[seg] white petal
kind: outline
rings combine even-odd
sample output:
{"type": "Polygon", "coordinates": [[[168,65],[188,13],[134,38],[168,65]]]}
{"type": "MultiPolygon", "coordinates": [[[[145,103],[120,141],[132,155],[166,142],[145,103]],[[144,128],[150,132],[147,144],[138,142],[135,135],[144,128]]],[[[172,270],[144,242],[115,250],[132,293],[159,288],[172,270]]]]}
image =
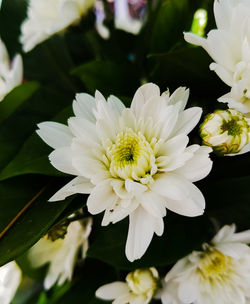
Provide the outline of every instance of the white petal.
{"type": "Polygon", "coordinates": [[[186,199],[180,200],[176,200],[166,199],[166,203],[165,206],[170,210],[176,213],[184,216],[193,217],[202,215],[204,213],[205,205],[205,200],[202,194],[198,188],[190,182],[189,187],[189,195],[186,199]]]}
{"type": "Polygon", "coordinates": [[[187,89],[184,87],[180,87],[176,89],[171,95],[168,102],[169,105],[174,104],[172,105],[178,104],[179,110],[180,111],[184,110],[185,107],[187,103],[189,96],[189,89],[187,89]]]}
{"type": "Polygon", "coordinates": [[[213,63],[209,65],[210,69],[210,70],[215,71],[215,72],[228,86],[232,86],[233,84],[233,74],[231,73],[225,68],[223,66],[216,63],[213,63]]]}
{"type": "Polygon", "coordinates": [[[73,102],[73,110],[75,115],[80,118],[83,118],[91,122],[95,123],[96,120],[93,112],[96,107],[95,98],[92,96],[88,94],[84,93],[79,93],[81,94],[76,94],[76,98],[73,102]]]}
{"type": "Polygon", "coordinates": [[[184,272],[186,270],[187,270],[190,265],[190,263],[188,259],[188,257],[184,257],[176,263],[166,275],[164,280],[166,281],[164,282],[169,282],[171,280],[177,275],[184,272]]]}
{"type": "Polygon", "coordinates": [[[167,141],[165,144],[160,147],[159,154],[168,155],[166,156],[172,155],[176,156],[175,155],[183,153],[188,143],[189,139],[187,135],[183,134],[180,134],[176,136],[167,141]]]}
{"type": "Polygon", "coordinates": [[[223,253],[225,253],[224,254],[236,259],[240,259],[244,257],[245,256],[250,254],[250,249],[248,245],[240,243],[220,243],[222,244],[217,244],[215,248],[223,253]]]}
{"type": "Polygon", "coordinates": [[[127,240],[126,245],[126,255],[129,261],[133,262],[135,260],[141,258],[147,249],[153,237],[155,229],[155,221],[162,220],[153,217],[141,207],[138,207],[130,216],[129,228],[127,240]]]}
{"type": "Polygon", "coordinates": [[[84,141],[87,141],[95,144],[98,143],[99,140],[97,135],[96,128],[95,124],[85,119],[76,117],[72,117],[68,119],[68,124],[71,131],[74,135],[75,136],[84,141]]]}
{"type": "Polygon", "coordinates": [[[176,170],[175,173],[179,174],[184,177],[193,182],[200,180],[204,178],[208,175],[212,168],[212,162],[210,158],[209,157],[209,153],[213,151],[210,147],[202,146],[194,153],[194,154],[192,158],[186,162],[184,166],[176,170]]]}
{"type": "Polygon", "coordinates": [[[141,109],[146,102],[151,98],[160,96],[160,90],[158,86],[152,83],[148,83],[146,84],[141,86],[136,92],[132,101],[131,106],[132,111],[137,115],[141,115],[140,114],[141,109]]]}
{"type": "Polygon", "coordinates": [[[235,232],[236,228],[235,224],[231,224],[233,225],[226,225],[221,228],[214,237],[211,242],[213,243],[211,244],[215,244],[227,241],[231,241],[232,236],[235,232]]]}
{"type": "Polygon", "coordinates": [[[49,155],[49,159],[51,163],[56,169],[65,173],[71,174],[74,175],[79,175],[79,174],[78,170],[75,169],[72,164],[72,152],[70,148],[68,147],[63,147],[55,150],[49,155]]]}
{"type": "Polygon", "coordinates": [[[79,176],[80,177],[77,177],[72,180],[57,192],[48,200],[51,201],[58,201],[63,200],[67,197],[76,193],[87,194],[89,194],[93,188],[95,186],[89,182],[89,180],[79,176]]]}
{"type": "Polygon", "coordinates": [[[121,115],[121,114],[125,108],[125,106],[120,99],[112,95],[108,98],[107,102],[110,107],[114,109],[117,113],[121,115]]]}
{"type": "Polygon", "coordinates": [[[201,117],[202,111],[202,109],[198,107],[192,107],[180,113],[179,116],[178,121],[175,128],[174,133],[175,135],[183,133],[186,134],[190,133],[193,129],[198,123],[201,117]]]}
{"type": "Polygon", "coordinates": [[[55,149],[68,146],[71,144],[73,136],[69,128],[66,126],[62,124],[54,122],[43,122],[39,124],[38,125],[39,130],[36,131],[39,136],[50,146],[55,149]]]}
{"type": "Polygon", "coordinates": [[[97,289],[95,294],[96,296],[97,297],[106,300],[111,300],[115,299],[120,296],[128,293],[129,291],[129,289],[126,283],[122,282],[115,282],[113,283],[107,284],[97,289]]]}
{"type": "Polygon", "coordinates": [[[153,191],[148,191],[146,192],[145,192],[139,197],[137,199],[141,204],[144,209],[153,216],[158,217],[163,217],[166,215],[165,200],[164,198],[157,194],[152,192],[153,191]]]}
{"type": "Polygon", "coordinates": [[[181,281],[179,286],[178,293],[179,298],[183,303],[188,304],[195,302],[199,294],[199,287],[198,282],[199,276],[194,274],[186,278],[185,280],[181,281]]]}
{"type": "Polygon", "coordinates": [[[111,182],[108,178],[108,180],[105,180],[97,185],[92,191],[87,201],[87,205],[88,211],[92,214],[97,214],[103,211],[108,208],[112,208],[113,204],[114,205],[118,198],[116,194],[114,192],[112,187],[111,186],[111,182]]]}
{"type": "Polygon", "coordinates": [[[22,276],[21,269],[17,266],[16,262],[12,261],[0,267],[0,303],[3,304],[7,304],[12,303],[12,300],[21,282],[22,276]]]}
{"type": "Polygon", "coordinates": [[[156,180],[156,181],[152,188],[152,190],[166,198],[165,206],[170,210],[179,214],[187,216],[197,216],[203,214],[205,206],[205,201],[203,196],[199,189],[194,185],[192,183],[185,180],[173,174],[167,174],[156,180]]]}
{"type": "Polygon", "coordinates": [[[250,230],[247,230],[242,232],[236,233],[235,233],[230,237],[230,241],[233,242],[239,242],[247,244],[250,244],[250,230]]]}
{"type": "Polygon", "coordinates": [[[184,35],[184,39],[188,42],[195,45],[200,46],[201,46],[206,49],[206,45],[207,45],[206,39],[199,36],[193,33],[189,32],[185,32],[184,35]]]}
{"type": "Polygon", "coordinates": [[[171,173],[167,173],[165,174],[161,174],[155,179],[155,183],[152,186],[152,190],[166,198],[169,198],[175,200],[182,200],[186,199],[189,195],[189,189],[187,183],[183,178],[178,178],[180,177],[176,175],[171,173]]]}

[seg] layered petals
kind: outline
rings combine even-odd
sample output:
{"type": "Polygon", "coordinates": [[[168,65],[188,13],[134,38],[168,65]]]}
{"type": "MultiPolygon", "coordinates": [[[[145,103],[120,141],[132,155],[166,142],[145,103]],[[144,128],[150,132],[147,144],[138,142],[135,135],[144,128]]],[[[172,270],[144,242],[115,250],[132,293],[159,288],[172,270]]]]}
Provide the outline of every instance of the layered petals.
{"type": "Polygon", "coordinates": [[[243,0],[236,1],[232,0],[214,0],[214,12],[217,29],[211,30],[208,34],[206,39],[192,33],[184,33],[184,37],[187,42],[203,47],[215,62],[210,65],[211,70],[215,71],[218,76],[231,88],[230,92],[225,95],[220,97],[217,101],[228,103],[228,106],[241,112],[246,113],[250,112],[250,49],[249,45],[250,37],[249,25],[250,17],[250,2],[243,0]]]}
{"type": "Polygon", "coordinates": [[[188,304],[192,303],[199,304],[218,304],[249,303],[250,299],[249,288],[250,277],[249,273],[250,267],[250,249],[248,245],[250,235],[248,230],[240,233],[235,233],[235,225],[230,226],[223,226],[212,240],[210,244],[203,244],[203,250],[193,252],[179,261],[175,265],[166,276],[161,295],[162,304],[188,304]]]}
{"type": "Polygon", "coordinates": [[[110,96],[107,101],[101,93],[96,91],[95,98],[85,94],[77,94],[76,99],[73,103],[73,109],[76,116],[68,119],[68,127],[59,124],[47,123],[39,124],[38,134],[43,138],[46,143],[55,148],[49,157],[53,166],[63,172],[78,176],[54,195],[51,200],[60,200],[75,193],[90,193],[87,203],[88,211],[92,214],[105,213],[101,224],[105,226],[111,223],[115,223],[129,216],[130,220],[126,249],[127,258],[131,261],[138,259],[145,253],[155,233],[160,236],[164,230],[163,218],[169,209],[179,214],[187,216],[199,216],[204,212],[205,201],[200,191],[191,183],[205,177],[211,169],[212,163],[209,157],[210,148],[197,145],[188,146],[189,139],[188,134],[199,121],[201,114],[201,109],[197,107],[185,110],[189,92],[186,88],[179,88],[171,96],[168,91],[161,95],[158,85],[148,83],[139,88],[136,92],[130,108],[126,108],[119,99],[114,96],[110,96]]]}

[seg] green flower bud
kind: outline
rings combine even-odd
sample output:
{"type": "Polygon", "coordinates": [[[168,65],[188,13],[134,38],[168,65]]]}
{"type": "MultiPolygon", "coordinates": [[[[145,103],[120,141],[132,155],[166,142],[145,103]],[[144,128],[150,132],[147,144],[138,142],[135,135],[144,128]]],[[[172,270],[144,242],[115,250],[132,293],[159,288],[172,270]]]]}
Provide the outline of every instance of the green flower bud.
{"type": "Polygon", "coordinates": [[[229,154],[236,154],[240,152],[249,142],[250,138],[250,119],[246,118],[243,114],[237,111],[232,109],[226,110],[218,110],[206,116],[204,122],[200,126],[200,135],[205,145],[212,147],[216,154],[221,156],[229,154]]]}

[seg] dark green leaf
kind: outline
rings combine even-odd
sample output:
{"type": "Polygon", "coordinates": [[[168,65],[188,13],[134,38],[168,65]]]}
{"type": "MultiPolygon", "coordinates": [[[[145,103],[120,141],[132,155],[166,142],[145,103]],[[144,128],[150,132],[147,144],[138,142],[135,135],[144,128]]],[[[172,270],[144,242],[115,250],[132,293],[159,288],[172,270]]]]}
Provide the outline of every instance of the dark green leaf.
{"type": "Polygon", "coordinates": [[[51,203],[47,201],[62,185],[62,184],[52,180],[49,184],[47,179],[43,179],[39,176],[25,176],[27,177],[17,178],[6,181],[0,183],[1,202],[0,207],[0,266],[11,260],[16,258],[26,251],[30,247],[42,236],[43,236],[60,215],[71,202],[73,197],[61,202],[51,203]]]}
{"type": "MultiPolygon", "coordinates": [[[[42,174],[52,176],[65,176],[67,175],[55,169],[50,163],[48,157],[52,150],[48,145],[44,143],[40,137],[35,133],[27,139],[20,150],[17,154],[7,165],[0,174],[0,180],[3,180],[12,177],[25,174],[42,174]]],[[[71,107],[67,107],[52,119],[53,121],[60,122],[64,122],[72,115],[72,111],[71,107]]]]}
{"type": "Polygon", "coordinates": [[[137,72],[134,67],[129,61],[127,62],[117,63],[113,61],[91,61],[80,66],[76,68],[72,71],[72,74],[78,76],[82,81],[88,90],[93,94],[97,90],[107,95],[112,94],[125,95],[131,95],[136,89],[138,85],[138,79],[136,78],[137,72]]]}
{"type": "Polygon", "coordinates": [[[165,234],[161,237],[155,236],[145,255],[140,260],[130,263],[125,256],[125,245],[127,234],[128,221],[123,221],[120,223],[106,227],[96,227],[97,231],[92,233],[93,241],[87,253],[89,257],[98,259],[118,268],[127,270],[155,266],[166,266],[176,262],[180,258],[186,255],[195,249],[199,248],[202,243],[208,239],[208,221],[206,217],[190,218],[182,217],[171,214],[167,216],[165,223],[165,234]]]}
{"type": "Polygon", "coordinates": [[[6,119],[19,107],[34,94],[34,92],[38,90],[39,84],[36,82],[27,82],[13,89],[4,99],[0,104],[0,124],[6,119]]]}
{"type": "MultiPolygon", "coordinates": [[[[0,163],[0,170],[3,170],[13,159],[20,150],[26,139],[32,134],[33,134],[36,128],[36,124],[50,119],[54,116],[66,106],[72,104],[73,96],[69,97],[65,96],[59,92],[56,92],[50,89],[44,88],[40,88],[33,96],[26,101],[7,119],[0,125],[0,140],[1,144],[0,163]]],[[[40,141],[44,146],[41,148],[44,153],[47,148],[46,145],[40,141]]],[[[46,162],[43,159],[43,164],[46,162]]]]}

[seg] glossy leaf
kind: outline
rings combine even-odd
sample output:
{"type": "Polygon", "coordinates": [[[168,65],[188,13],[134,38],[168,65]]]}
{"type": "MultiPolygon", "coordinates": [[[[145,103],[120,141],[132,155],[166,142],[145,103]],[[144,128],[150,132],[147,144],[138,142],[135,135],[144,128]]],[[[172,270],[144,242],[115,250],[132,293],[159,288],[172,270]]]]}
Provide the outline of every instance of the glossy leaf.
{"type": "Polygon", "coordinates": [[[25,177],[17,178],[0,183],[1,202],[0,207],[0,266],[11,260],[16,258],[36,242],[39,238],[45,234],[50,227],[71,202],[73,198],[72,196],[64,201],[55,203],[51,203],[47,201],[62,185],[62,184],[52,180],[50,183],[47,179],[43,179],[40,177],[29,176],[25,177]]]}

